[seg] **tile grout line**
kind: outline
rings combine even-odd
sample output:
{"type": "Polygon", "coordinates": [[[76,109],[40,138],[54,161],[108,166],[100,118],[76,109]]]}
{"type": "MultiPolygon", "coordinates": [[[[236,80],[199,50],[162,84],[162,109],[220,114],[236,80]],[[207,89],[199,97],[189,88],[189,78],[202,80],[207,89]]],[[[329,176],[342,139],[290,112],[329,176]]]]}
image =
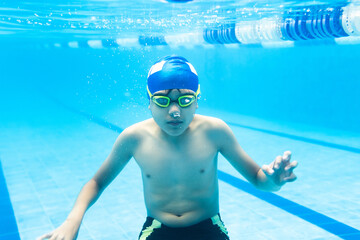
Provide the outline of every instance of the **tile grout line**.
{"type": "Polygon", "coordinates": [[[20,240],[19,232],[12,205],[7,187],[5,177],[3,172],[2,163],[0,159],[0,197],[1,201],[0,202],[1,206],[0,211],[1,209],[0,228],[0,239],[3,239],[3,237],[5,237],[4,239],[10,240],[20,240]]]}
{"type": "Polygon", "coordinates": [[[325,230],[341,238],[346,239],[355,239],[351,236],[356,236],[360,237],[360,230],[354,228],[329,217],[297,203],[270,192],[265,192],[257,189],[247,182],[233,176],[218,169],[218,177],[223,181],[231,185],[232,186],[250,194],[258,198],[283,210],[325,230]]]}
{"type": "Polygon", "coordinates": [[[226,122],[230,125],[234,126],[248,129],[265,133],[277,136],[288,138],[294,140],[296,140],[309,143],[337,149],[351,152],[356,153],[360,153],[360,149],[358,148],[348,146],[329,142],[324,141],[300,136],[298,136],[290,134],[278,132],[270,130],[253,127],[240,124],[231,122],[226,122]]]}

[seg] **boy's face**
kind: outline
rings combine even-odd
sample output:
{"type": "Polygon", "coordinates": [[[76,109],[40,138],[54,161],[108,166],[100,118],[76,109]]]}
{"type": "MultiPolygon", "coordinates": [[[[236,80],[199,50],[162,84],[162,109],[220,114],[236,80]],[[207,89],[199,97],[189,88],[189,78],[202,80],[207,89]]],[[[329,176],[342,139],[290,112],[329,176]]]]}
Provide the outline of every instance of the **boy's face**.
{"type": "Polygon", "coordinates": [[[198,108],[197,99],[190,105],[186,107],[181,107],[178,102],[178,98],[187,95],[192,95],[196,96],[194,91],[186,89],[171,89],[169,90],[164,90],[156,92],[152,95],[157,96],[165,96],[169,97],[171,101],[169,107],[161,107],[156,104],[151,100],[150,101],[149,109],[150,109],[154,120],[161,129],[166,133],[171,136],[178,136],[182,134],[186,130],[193,119],[196,109],[198,108]]]}

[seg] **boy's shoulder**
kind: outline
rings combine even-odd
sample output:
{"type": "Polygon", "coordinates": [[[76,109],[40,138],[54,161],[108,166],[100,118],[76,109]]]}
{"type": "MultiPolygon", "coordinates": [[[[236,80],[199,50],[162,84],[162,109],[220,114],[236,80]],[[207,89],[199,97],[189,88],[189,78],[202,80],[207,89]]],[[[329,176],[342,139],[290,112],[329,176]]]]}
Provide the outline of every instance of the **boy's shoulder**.
{"type": "Polygon", "coordinates": [[[125,129],[123,129],[125,130],[121,133],[133,136],[140,135],[141,135],[150,131],[154,127],[155,121],[151,118],[131,125],[125,129]]]}
{"type": "Polygon", "coordinates": [[[197,120],[194,122],[198,127],[202,127],[208,130],[219,130],[227,126],[225,122],[221,119],[214,117],[202,115],[196,114],[194,120],[197,120]]]}
{"type": "MultiPolygon", "coordinates": [[[[203,115],[195,114],[194,118],[191,124],[191,128],[198,131],[210,132],[215,133],[223,130],[227,128],[227,124],[222,120],[218,118],[203,115]]],[[[156,135],[156,131],[158,127],[153,118],[151,118],[146,120],[136,123],[126,128],[121,134],[127,136],[127,138],[136,139],[138,140],[143,137],[148,136],[152,136],[156,135]]]]}

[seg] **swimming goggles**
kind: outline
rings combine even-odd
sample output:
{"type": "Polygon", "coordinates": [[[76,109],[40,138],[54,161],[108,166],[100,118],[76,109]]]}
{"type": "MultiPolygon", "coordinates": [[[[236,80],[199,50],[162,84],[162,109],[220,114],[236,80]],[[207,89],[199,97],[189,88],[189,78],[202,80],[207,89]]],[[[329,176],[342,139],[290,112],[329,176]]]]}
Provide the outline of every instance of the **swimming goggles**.
{"type": "Polygon", "coordinates": [[[171,102],[176,102],[178,103],[180,107],[184,108],[189,106],[195,101],[196,97],[195,95],[185,95],[181,96],[176,100],[172,100],[167,96],[153,95],[151,98],[151,99],[154,103],[160,107],[165,108],[169,106],[171,102]]]}
{"type": "Polygon", "coordinates": [[[177,100],[171,100],[168,96],[158,95],[152,95],[147,86],[147,90],[151,100],[157,105],[160,107],[165,108],[169,106],[171,102],[176,102],[178,103],[180,107],[184,108],[190,106],[196,99],[200,94],[200,84],[197,91],[195,94],[196,95],[189,94],[180,96],[177,100]]]}

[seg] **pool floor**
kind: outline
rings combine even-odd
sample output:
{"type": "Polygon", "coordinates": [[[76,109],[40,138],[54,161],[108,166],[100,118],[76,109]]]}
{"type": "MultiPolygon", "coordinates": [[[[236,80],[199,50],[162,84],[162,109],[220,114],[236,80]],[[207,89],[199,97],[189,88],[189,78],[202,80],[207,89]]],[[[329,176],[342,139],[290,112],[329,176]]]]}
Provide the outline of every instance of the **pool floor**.
{"type": "MultiPolygon", "coordinates": [[[[360,239],[360,182],[358,173],[360,168],[360,134],[346,132],[292,123],[280,123],[209,109],[202,108],[200,103],[198,113],[218,117],[226,121],[233,130],[244,150],[260,165],[271,162],[278,155],[287,150],[292,150],[293,158],[300,163],[296,171],[298,178],[297,182],[286,184],[276,195],[285,201],[277,200],[278,206],[271,203],[272,195],[268,197],[260,197],[253,192],[247,192],[223,176],[229,175],[243,183],[243,178],[223,157],[219,155],[219,170],[226,175],[219,174],[220,200],[221,215],[232,240],[247,239],[360,239]],[[306,218],[306,213],[293,214],[286,205],[287,201],[295,203],[310,212],[306,218]]],[[[20,239],[33,239],[56,228],[65,220],[81,188],[93,175],[109,153],[118,134],[117,129],[122,129],[130,124],[150,116],[146,107],[134,106],[136,114],[129,114],[128,110],[122,108],[106,113],[87,112],[51,101],[45,97],[39,96],[33,98],[31,103],[13,104],[10,112],[0,123],[0,159],[20,239]]],[[[99,239],[137,239],[146,217],[146,211],[143,200],[140,171],[133,159],[86,214],[78,236],[78,240],[99,239]]],[[[10,233],[3,230],[0,234],[0,239],[8,239],[10,233]]],[[[6,199],[0,196],[1,202],[6,199]]]]}

